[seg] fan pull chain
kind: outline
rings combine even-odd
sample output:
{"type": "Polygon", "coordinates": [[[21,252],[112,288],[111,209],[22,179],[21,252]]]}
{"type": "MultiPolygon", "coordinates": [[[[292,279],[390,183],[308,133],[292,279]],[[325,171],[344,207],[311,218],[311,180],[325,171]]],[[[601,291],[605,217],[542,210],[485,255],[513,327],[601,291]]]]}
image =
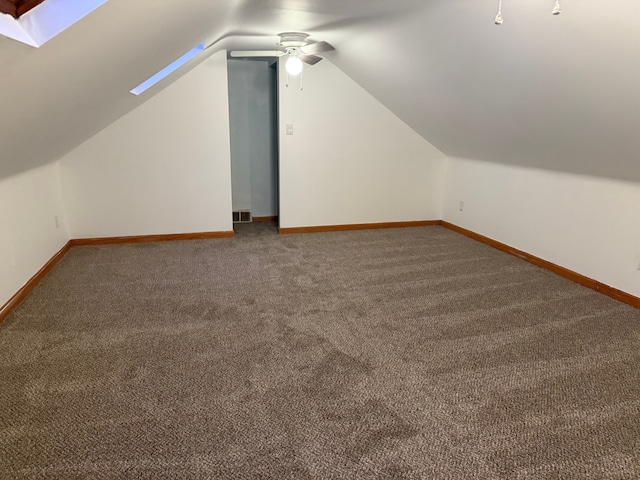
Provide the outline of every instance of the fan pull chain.
{"type": "MultiPolygon", "coordinates": [[[[499,0],[498,11],[496,16],[494,22],[497,25],[502,25],[503,23],[502,8],[502,0],[499,0]]],[[[555,0],[554,6],[552,10],[552,15],[558,15],[562,12],[560,2],[560,0],[555,0]]]]}
{"type": "Polygon", "coordinates": [[[495,18],[494,23],[497,25],[501,25],[503,24],[502,9],[502,0],[499,0],[499,3],[498,12],[495,18]]]}
{"type": "MultiPolygon", "coordinates": [[[[289,88],[290,84],[290,77],[288,72],[285,72],[286,76],[285,85],[286,88],[289,88]]],[[[300,82],[300,90],[304,90],[303,82],[303,78],[304,72],[301,72],[299,76],[300,82]]]]}

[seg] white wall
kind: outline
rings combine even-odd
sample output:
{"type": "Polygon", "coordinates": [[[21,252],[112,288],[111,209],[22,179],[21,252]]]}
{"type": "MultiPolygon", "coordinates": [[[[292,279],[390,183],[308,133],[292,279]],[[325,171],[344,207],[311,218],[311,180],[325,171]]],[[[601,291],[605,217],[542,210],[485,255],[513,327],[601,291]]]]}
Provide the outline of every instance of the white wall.
{"type": "Polygon", "coordinates": [[[497,240],[639,297],[640,294],[640,184],[585,176],[455,158],[450,158],[448,163],[445,202],[443,212],[444,220],[497,240]],[[459,201],[464,201],[464,211],[459,210],[459,201]]]}
{"type": "Polygon", "coordinates": [[[406,221],[440,219],[445,163],[444,155],[420,136],[328,60],[324,60],[313,67],[305,67],[303,91],[297,78],[291,78],[289,88],[285,87],[285,68],[281,61],[279,88],[280,126],[280,227],[289,227],[406,221]],[[294,124],[294,136],[286,135],[286,124],[294,124]]]}
{"type": "Polygon", "coordinates": [[[53,163],[16,175],[0,179],[0,306],[4,305],[54,254],[64,246],[69,239],[65,222],[65,214],[63,210],[60,190],[58,166],[53,163]],[[58,228],[55,220],[58,216],[58,228]]]}
{"type": "Polygon", "coordinates": [[[254,216],[274,216],[278,214],[277,156],[277,107],[276,80],[268,61],[228,60],[231,144],[232,198],[233,210],[250,210],[254,216]]]}
{"type": "Polygon", "coordinates": [[[219,52],[170,85],[136,109],[118,120],[60,160],[64,198],[67,209],[71,238],[78,238],[200,232],[232,230],[231,210],[230,161],[226,52],[219,52]]]}

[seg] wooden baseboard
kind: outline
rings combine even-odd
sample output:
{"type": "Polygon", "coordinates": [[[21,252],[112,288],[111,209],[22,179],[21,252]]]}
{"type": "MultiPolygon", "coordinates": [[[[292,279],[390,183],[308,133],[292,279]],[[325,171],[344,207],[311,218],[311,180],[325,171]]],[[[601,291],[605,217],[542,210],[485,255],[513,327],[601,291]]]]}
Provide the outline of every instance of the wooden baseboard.
{"type": "Polygon", "coordinates": [[[0,308],[0,324],[26,297],[40,282],[45,276],[58,262],[67,252],[71,247],[71,242],[67,242],[30,280],[0,308]]]}
{"type": "Polygon", "coordinates": [[[317,233],[361,230],[380,229],[401,228],[416,227],[433,226],[442,224],[440,220],[426,220],[424,221],[390,222],[382,223],[350,224],[319,226],[293,227],[280,228],[279,233],[284,234],[317,233]]]}
{"type": "Polygon", "coordinates": [[[490,238],[450,223],[445,221],[441,221],[442,226],[456,232],[497,249],[501,251],[517,257],[537,266],[550,271],[570,280],[634,307],[640,308],[640,298],[615,288],[553,263],[490,238]]]}
{"type": "Polygon", "coordinates": [[[277,216],[264,216],[260,217],[253,217],[252,220],[255,224],[256,223],[277,222],[279,217],[277,216]]]}
{"type": "MultiPolygon", "coordinates": [[[[279,233],[286,234],[328,232],[390,228],[399,228],[441,225],[446,228],[538,266],[636,308],[640,308],[640,298],[528,253],[507,245],[498,241],[445,221],[436,220],[432,221],[399,222],[305,227],[281,228],[279,233]]],[[[230,238],[234,236],[233,230],[223,232],[207,232],[184,234],[155,235],[78,239],[70,240],[10,299],[0,309],[0,324],[13,311],[51,270],[69,250],[72,246],[89,245],[102,245],[183,240],[222,238],[230,238]]]]}
{"type": "Polygon", "coordinates": [[[221,232],[204,232],[180,234],[169,234],[151,235],[133,236],[74,239],[70,241],[71,246],[103,245],[126,244],[135,243],[158,242],[184,240],[211,239],[226,238],[230,238],[234,237],[234,231],[223,231],[221,232]]]}

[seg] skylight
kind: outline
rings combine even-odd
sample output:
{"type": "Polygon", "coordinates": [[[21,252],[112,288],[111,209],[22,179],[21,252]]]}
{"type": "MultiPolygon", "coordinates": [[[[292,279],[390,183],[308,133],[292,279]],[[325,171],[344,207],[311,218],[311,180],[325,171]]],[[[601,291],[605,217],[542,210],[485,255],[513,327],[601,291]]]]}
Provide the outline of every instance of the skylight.
{"type": "Polygon", "coordinates": [[[0,34],[29,45],[38,48],[51,39],[108,1],[106,0],[47,0],[25,13],[17,19],[8,14],[0,14],[0,34]]]}
{"type": "Polygon", "coordinates": [[[204,50],[205,46],[205,42],[203,42],[197,46],[151,77],[130,91],[133,95],[139,95],[172,73],[204,50]]]}

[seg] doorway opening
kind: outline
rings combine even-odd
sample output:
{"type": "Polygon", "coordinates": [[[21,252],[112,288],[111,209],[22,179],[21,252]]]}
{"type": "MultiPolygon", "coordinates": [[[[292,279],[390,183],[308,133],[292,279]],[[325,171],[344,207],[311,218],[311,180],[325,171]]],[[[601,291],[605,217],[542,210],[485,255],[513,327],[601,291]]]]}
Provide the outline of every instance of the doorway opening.
{"type": "Polygon", "coordinates": [[[235,233],[249,229],[277,230],[279,212],[278,177],[278,87],[277,62],[264,59],[234,59],[228,58],[228,67],[232,194],[232,214],[235,233]],[[254,227],[245,227],[251,223],[254,227]]]}

